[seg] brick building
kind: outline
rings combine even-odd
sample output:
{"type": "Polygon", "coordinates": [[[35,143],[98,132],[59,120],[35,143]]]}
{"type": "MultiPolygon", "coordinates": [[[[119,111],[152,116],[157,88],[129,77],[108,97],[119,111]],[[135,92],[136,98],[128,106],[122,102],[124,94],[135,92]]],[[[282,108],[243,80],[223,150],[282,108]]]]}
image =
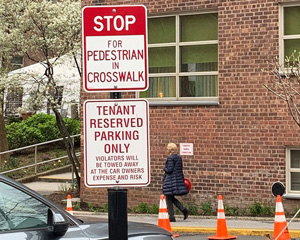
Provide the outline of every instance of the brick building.
{"type": "MultiPolygon", "coordinates": [[[[286,105],[265,89],[263,85],[272,75],[260,71],[277,57],[283,62],[284,56],[289,54],[295,49],[300,51],[300,1],[270,0],[181,0],[135,0],[117,1],[105,0],[101,1],[83,0],[81,5],[103,5],[144,4],[148,10],[149,88],[147,92],[122,94],[122,98],[146,97],[150,104],[151,181],[150,186],[139,188],[128,188],[128,201],[129,207],[144,202],[151,204],[158,204],[162,186],[163,167],[166,159],[166,146],[167,142],[184,143],[192,143],[194,154],[190,156],[183,156],[185,175],[192,180],[192,192],[183,198],[185,202],[193,202],[199,206],[203,202],[216,203],[217,195],[222,194],[226,205],[242,208],[258,202],[272,206],[276,203],[270,189],[274,181],[282,181],[287,187],[285,206],[292,210],[299,203],[300,193],[300,130],[289,115],[286,105]]],[[[86,202],[92,202],[100,205],[107,202],[107,189],[87,188],[82,181],[81,199],[86,202]]],[[[87,93],[82,91],[81,100],[110,98],[108,93],[87,93]]]]}

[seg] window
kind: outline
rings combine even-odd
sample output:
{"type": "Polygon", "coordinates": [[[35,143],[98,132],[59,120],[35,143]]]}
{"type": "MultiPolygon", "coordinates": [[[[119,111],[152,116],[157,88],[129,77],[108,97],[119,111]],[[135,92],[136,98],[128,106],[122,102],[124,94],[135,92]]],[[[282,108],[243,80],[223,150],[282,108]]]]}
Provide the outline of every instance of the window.
{"type": "Polygon", "coordinates": [[[36,199],[17,189],[4,183],[0,183],[0,231],[16,230],[21,229],[47,227],[47,215],[48,207],[36,199]]]}
{"type": "Polygon", "coordinates": [[[19,56],[14,56],[13,58],[12,56],[11,63],[11,70],[15,70],[23,67],[23,57],[19,56]]]}
{"type": "Polygon", "coordinates": [[[148,19],[148,48],[149,70],[149,88],[147,91],[140,93],[140,97],[147,98],[151,101],[198,101],[211,101],[218,102],[218,18],[217,13],[206,13],[204,14],[178,15],[159,17],[153,17],[148,19]]]}
{"type": "Polygon", "coordinates": [[[287,154],[286,173],[287,182],[286,185],[286,191],[287,195],[290,194],[300,194],[300,148],[288,148],[287,150],[287,154]]]}
{"type": "Polygon", "coordinates": [[[24,62],[23,56],[13,56],[9,58],[2,57],[2,59],[0,59],[0,66],[7,68],[8,68],[9,71],[12,71],[23,67],[24,65],[23,60],[24,62]]]}
{"type": "Polygon", "coordinates": [[[296,56],[298,56],[300,51],[300,5],[284,5],[281,10],[281,32],[280,53],[280,61],[283,65],[286,57],[290,57],[293,53],[295,50],[296,52],[296,56]]]}
{"type": "Polygon", "coordinates": [[[23,89],[22,87],[19,87],[15,88],[9,88],[7,92],[6,99],[5,110],[5,114],[6,116],[13,115],[17,113],[18,113],[18,108],[22,107],[23,89]]]}

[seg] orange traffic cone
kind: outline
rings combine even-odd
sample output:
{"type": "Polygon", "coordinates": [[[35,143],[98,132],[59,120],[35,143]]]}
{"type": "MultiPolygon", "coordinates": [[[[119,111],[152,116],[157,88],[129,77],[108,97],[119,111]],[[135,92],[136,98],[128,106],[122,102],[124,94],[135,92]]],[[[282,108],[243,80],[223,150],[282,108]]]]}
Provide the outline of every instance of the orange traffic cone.
{"type": "Polygon", "coordinates": [[[291,239],[288,231],[285,215],[282,203],[282,200],[280,195],[277,195],[276,205],[275,214],[275,219],[274,228],[273,239],[280,240],[289,240],[291,239]]]}
{"type": "Polygon", "coordinates": [[[68,194],[67,199],[67,206],[66,211],[72,215],[73,215],[73,211],[72,204],[71,196],[72,195],[68,194]]]}
{"type": "Polygon", "coordinates": [[[168,213],[166,203],[165,195],[163,194],[161,194],[160,198],[159,213],[158,222],[158,226],[165,229],[170,232],[172,232],[170,222],[168,213]]]}
{"type": "MultiPolygon", "coordinates": [[[[165,194],[161,194],[160,198],[159,213],[158,222],[158,226],[172,233],[169,217],[167,209],[165,194]]],[[[173,234],[173,237],[179,237],[179,234],[173,234]]]]}
{"type": "Polygon", "coordinates": [[[222,195],[219,195],[218,200],[218,206],[217,223],[217,234],[214,236],[208,236],[208,239],[220,239],[224,240],[231,239],[236,239],[237,237],[238,236],[228,235],[226,222],[224,209],[223,204],[222,195]]]}

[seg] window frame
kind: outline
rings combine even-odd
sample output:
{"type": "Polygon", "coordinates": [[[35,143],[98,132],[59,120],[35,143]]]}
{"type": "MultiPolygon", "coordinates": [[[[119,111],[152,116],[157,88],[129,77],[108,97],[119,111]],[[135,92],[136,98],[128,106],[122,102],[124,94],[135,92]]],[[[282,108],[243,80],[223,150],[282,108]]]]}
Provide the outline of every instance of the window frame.
{"type": "Polygon", "coordinates": [[[4,114],[6,117],[9,116],[17,116],[18,114],[18,110],[23,106],[24,88],[25,87],[20,86],[18,87],[11,87],[7,89],[6,90],[4,94],[4,100],[5,98],[4,105],[4,114]]]}
{"type": "MultiPolygon", "coordinates": [[[[180,97],[180,91],[179,87],[180,83],[179,79],[183,76],[219,76],[219,60],[218,63],[218,71],[198,72],[180,72],[180,48],[183,46],[196,46],[216,44],[219,48],[218,40],[195,41],[184,42],[180,42],[180,17],[183,16],[195,15],[206,14],[211,14],[215,13],[218,14],[218,10],[213,10],[209,11],[198,12],[178,13],[162,15],[158,15],[148,16],[149,19],[152,18],[175,17],[175,42],[171,43],[160,43],[148,44],[148,48],[169,47],[175,47],[175,73],[149,73],[149,83],[151,77],[175,77],[176,85],[176,97],[152,98],[146,98],[149,102],[149,104],[154,106],[165,105],[219,105],[219,79],[218,82],[217,96],[213,97],[180,97]]],[[[140,93],[136,93],[136,97],[140,97],[140,93]]],[[[219,58],[219,50],[218,52],[218,60],[219,58]]]]}
{"type": "Polygon", "coordinates": [[[279,28],[279,62],[281,66],[284,66],[285,57],[284,54],[284,41],[287,40],[299,39],[300,41],[300,34],[292,35],[284,35],[284,8],[287,7],[291,7],[295,6],[296,7],[300,7],[300,3],[299,2],[297,3],[293,2],[295,3],[285,3],[280,5],[279,12],[279,23],[280,21],[279,28]]]}
{"type": "Polygon", "coordinates": [[[300,151],[300,146],[288,146],[290,147],[286,147],[286,192],[284,196],[286,198],[296,199],[300,199],[300,189],[299,191],[291,190],[291,173],[298,172],[300,173],[300,168],[292,168],[291,165],[291,151],[294,150],[300,151]]]}

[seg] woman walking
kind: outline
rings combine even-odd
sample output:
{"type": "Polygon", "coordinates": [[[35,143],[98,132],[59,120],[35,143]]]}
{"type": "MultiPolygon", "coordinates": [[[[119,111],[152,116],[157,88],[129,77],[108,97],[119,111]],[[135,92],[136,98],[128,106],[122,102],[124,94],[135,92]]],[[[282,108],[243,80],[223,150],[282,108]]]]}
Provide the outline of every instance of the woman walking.
{"type": "Polygon", "coordinates": [[[163,192],[166,197],[167,206],[170,222],[176,222],[174,214],[174,209],[173,204],[182,212],[184,216],[184,220],[188,218],[189,213],[188,209],[184,208],[178,199],[174,198],[177,196],[184,195],[188,193],[188,189],[186,187],[184,180],[183,168],[182,159],[177,153],[177,147],[175,143],[170,143],[167,145],[168,157],[165,166],[164,171],[165,173],[163,183],[163,192]]]}

